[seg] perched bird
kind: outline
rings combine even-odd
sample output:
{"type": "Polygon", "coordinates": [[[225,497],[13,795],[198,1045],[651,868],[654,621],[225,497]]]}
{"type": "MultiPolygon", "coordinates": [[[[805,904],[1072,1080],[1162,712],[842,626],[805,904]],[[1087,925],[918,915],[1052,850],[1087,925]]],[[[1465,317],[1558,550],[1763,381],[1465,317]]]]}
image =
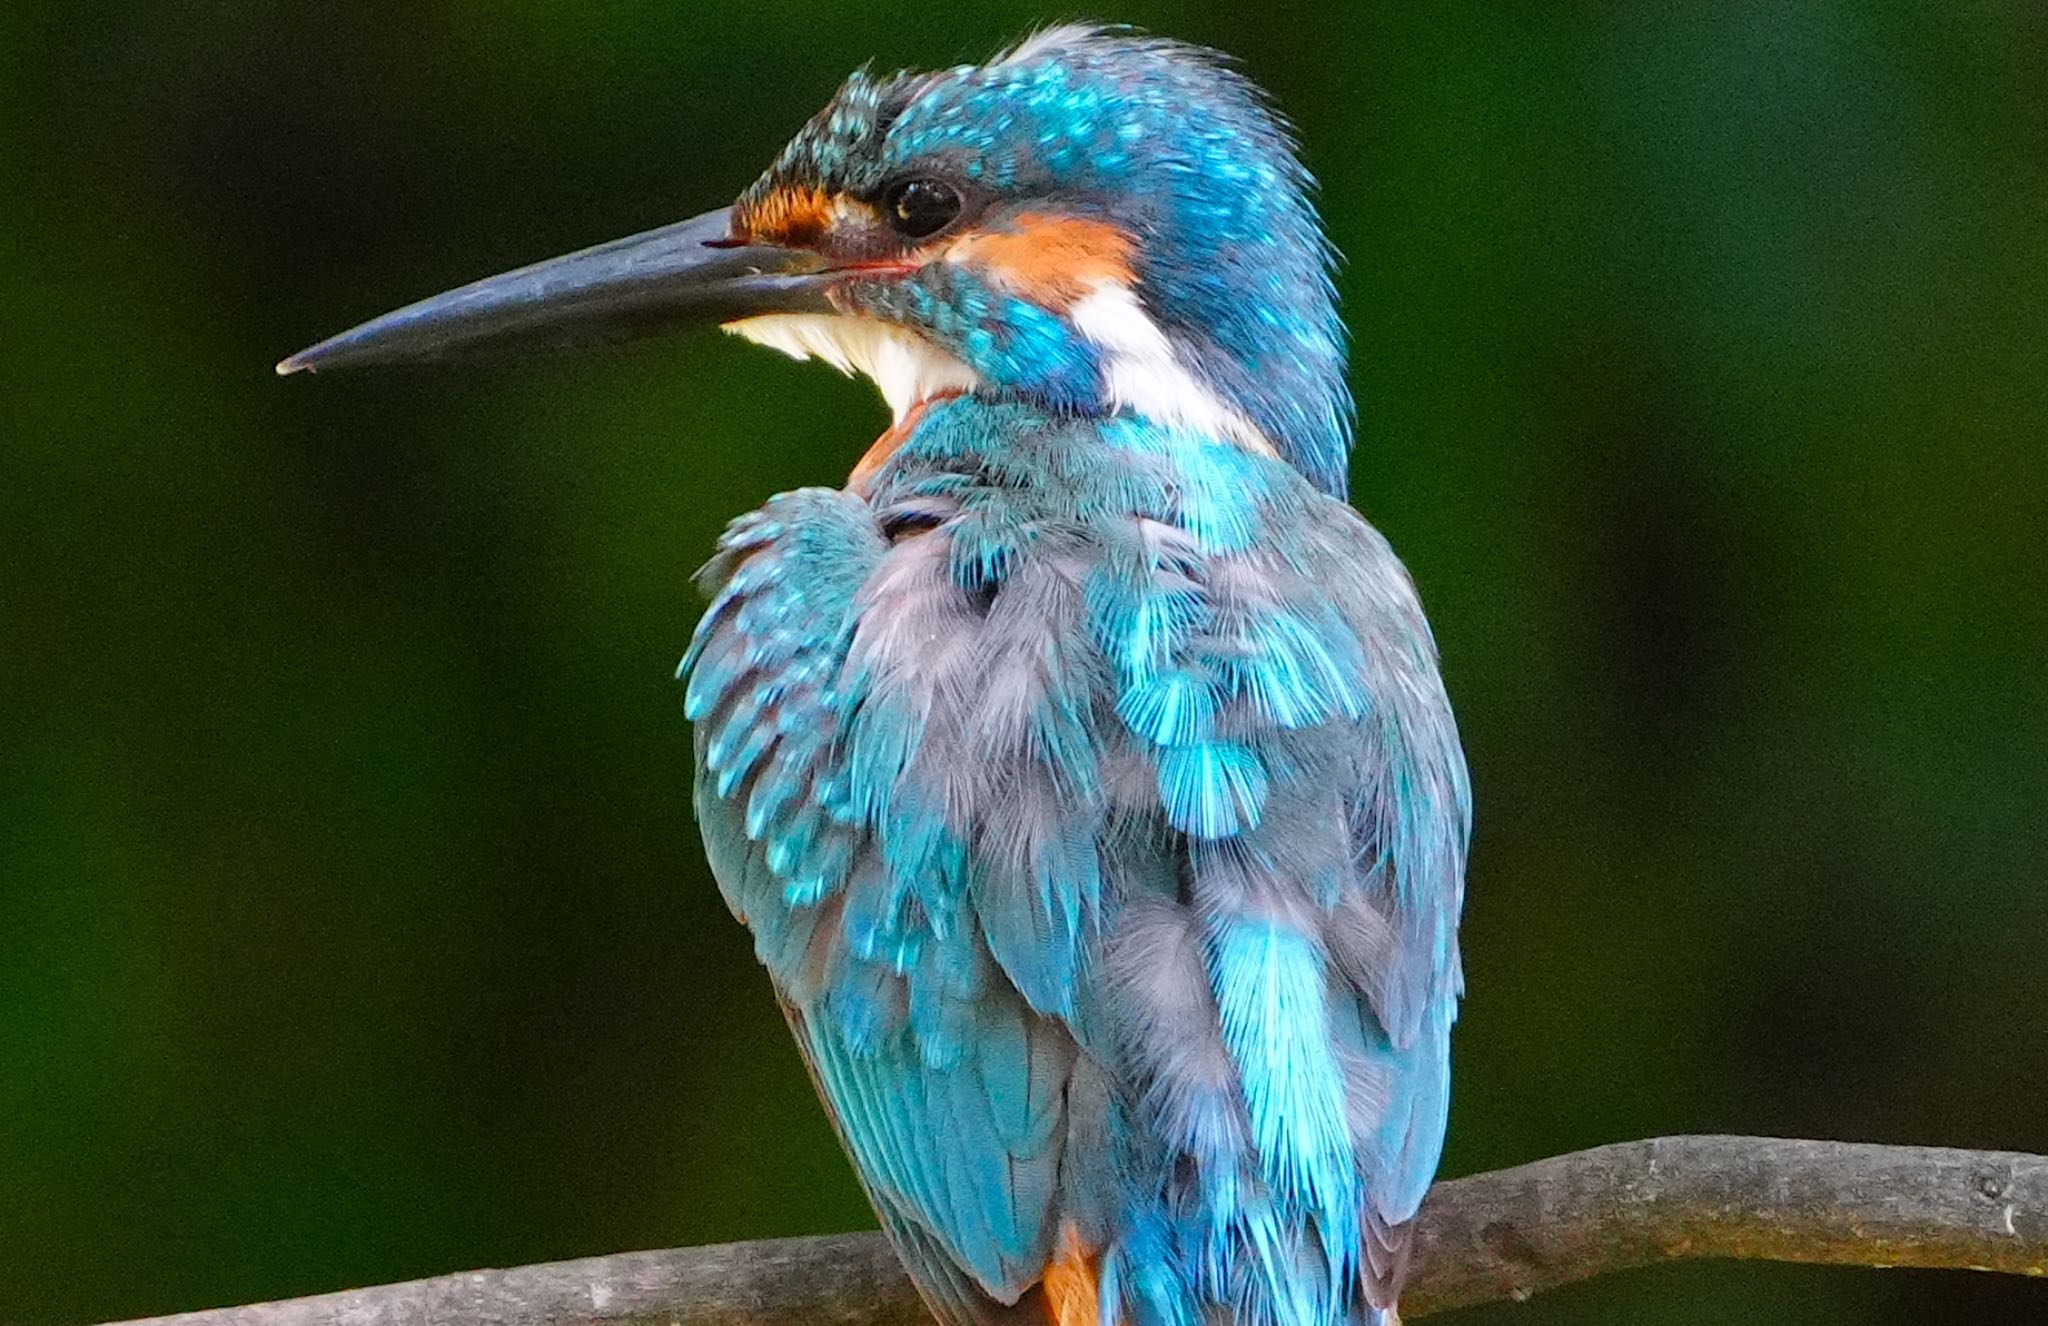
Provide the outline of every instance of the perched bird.
{"type": "Polygon", "coordinates": [[[1395,1321],[1411,1227],[1443,1145],[1469,810],[1468,781],[1429,630],[1404,567],[1345,500],[1353,410],[1327,244],[1287,131],[1255,88],[1211,52],[1127,33],[1060,27],[979,66],[851,79],[730,209],[477,283],[376,320],[284,361],[286,373],[628,335],[698,320],[874,378],[895,416],[840,488],[790,491],[730,525],[700,580],[711,599],[683,666],[698,758],[696,812],[723,896],[750,930],[817,1087],[889,1238],[946,1326],[1378,1326],[1395,1321]]]}

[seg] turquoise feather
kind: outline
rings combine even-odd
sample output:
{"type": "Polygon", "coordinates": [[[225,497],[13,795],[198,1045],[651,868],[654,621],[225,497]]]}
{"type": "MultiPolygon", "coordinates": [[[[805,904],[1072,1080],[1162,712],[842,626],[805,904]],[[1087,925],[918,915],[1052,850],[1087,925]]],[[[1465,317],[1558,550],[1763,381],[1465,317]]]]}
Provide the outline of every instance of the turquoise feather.
{"type": "Polygon", "coordinates": [[[968,398],[935,405],[863,494],[805,489],[735,524],[703,578],[714,599],[692,647],[690,703],[699,716],[700,814],[716,868],[787,1003],[842,1134],[886,1220],[965,1274],[945,1291],[981,1316],[1028,1299],[1072,1211],[1100,1228],[1115,1319],[1148,1325],[1179,1319],[1163,1302],[1222,1303],[1245,1319],[1312,1326],[1346,1319],[1369,1224],[1395,1229],[1414,1214],[1440,1146],[1467,808],[1463,768],[1419,608],[1383,540],[1285,464],[1158,435],[968,398]],[[1069,1129],[1062,1095],[1081,1064],[1111,1084],[1105,1129],[1069,1129]],[[1184,919],[1195,960],[1180,970],[1161,964],[1138,905],[1184,919]],[[1221,541],[1181,495],[1224,483],[1238,513],[1221,541]],[[930,517],[891,539],[892,510],[911,502],[930,517]],[[1163,1249],[1164,1263],[1131,1264],[1139,1248],[1163,1249]]]}
{"type": "Polygon", "coordinates": [[[1091,1257],[1100,1326],[1374,1326],[1392,1320],[1412,1221],[1443,1147],[1470,794],[1455,729],[1414,587],[1384,540],[1342,501],[1350,410],[1325,246],[1284,134],[1248,86],[1204,55],[1167,43],[1063,31],[990,66],[851,82],[742,201],[742,210],[791,189],[874,199],[904,170],[945,169],[1014,209],[1053,207],[1133,238],[1131,296],[1189,382],[1246,427],[1203,430],[1120,405],[1108,388],[1115,345],[1094,339],[1058,298],[946,261],[853,288],[845,314],[906,329],[972,371],[974,390],[924,401],[852,487],[787,493],[729,527],[700,581],[711,599],[683,665],[698,754],[697,810],[720,889],[747,926],[882,1225],[945,1326],[1046,1322],[1048,1265],[1075,1246],[1091,1257]]]}

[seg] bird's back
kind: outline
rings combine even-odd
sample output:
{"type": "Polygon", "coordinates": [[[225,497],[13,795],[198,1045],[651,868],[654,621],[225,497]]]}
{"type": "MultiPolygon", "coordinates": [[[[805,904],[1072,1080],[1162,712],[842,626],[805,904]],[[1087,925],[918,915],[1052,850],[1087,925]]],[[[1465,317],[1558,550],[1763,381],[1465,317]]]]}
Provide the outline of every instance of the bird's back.
{"type": "Polygon", "coordinates": [[[714,596],[688,660],[702,830],[725,897],[752,929],[810,1068],[891,1238],[949,1326],[1051,1317],[1058,1326],[1382,1326],[1400,1291],[1407,1232],[1442,1146],[1468,809],[1466,777],[1431,640],[1407,577],[1383,541],[1344,504],[1353,417],[1330,248],[1287,126],[1220,54],[1127,32],[1062,26],[974,66],[851,77],[729,208],[466,285],[375,319],[283,361],[292,373],[634,335],[695,319],[875,378],[898,421],[841,491],[795,491],[732,525],[704,579],[714,596]]]}
{"type": "Polygon", "coordinates": [[[884,1224],[935,1310],[953,1326],[1018,1319],[1181,1326],[1209,1320],[1301,1326],[1376,1320],[1398,1292],[1406,1232],[1441,1150],[1459,967],[1456,939],[1469,811],[1465,771],[1427,628],[1405,572],[1374,530],[1280,461],[1127,418],[1069,418],[970,396],[933,402],[856,490],[797,490],[733,524],[703,579],[713,598],[686,663],[699,758],[698,810],[722,891],[754,935],[817,1083],[884,1224]]]}

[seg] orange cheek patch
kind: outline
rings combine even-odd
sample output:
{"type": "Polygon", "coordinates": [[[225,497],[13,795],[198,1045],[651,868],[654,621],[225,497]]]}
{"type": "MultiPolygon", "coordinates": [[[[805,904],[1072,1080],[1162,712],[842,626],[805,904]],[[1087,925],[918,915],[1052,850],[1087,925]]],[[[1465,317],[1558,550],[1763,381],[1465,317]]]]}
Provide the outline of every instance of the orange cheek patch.
{"type": "Polygon", "coordinates": [[[834,206],[832,198],[821,189],[784,187],[772,191],[758,202],[745,209],[735,218],[739,227],[753,241],[788,245],[812,245],[825,234],[833,220],[834,206]]]}
{"type": "Polygon", "coordinates": [[[1063,1226],[1059,1246],[1044,1274],[1043,1283],[1049,1326],[1099,1326],[1099,1256],[1083,1247],[1073,1225],[1063,1226]]]}
{"type": "Polygon", "coordinates": [[[949,258],[981,268],[1020,294],[1045,307],[1064,309],[1106,281],[1129,285],[1136,281],[1131,262],[1133,239],[1119,227],[1097,220],[1025,213],[1015,218],[1014,229],[969,234],[952,245],[949,258]]]}

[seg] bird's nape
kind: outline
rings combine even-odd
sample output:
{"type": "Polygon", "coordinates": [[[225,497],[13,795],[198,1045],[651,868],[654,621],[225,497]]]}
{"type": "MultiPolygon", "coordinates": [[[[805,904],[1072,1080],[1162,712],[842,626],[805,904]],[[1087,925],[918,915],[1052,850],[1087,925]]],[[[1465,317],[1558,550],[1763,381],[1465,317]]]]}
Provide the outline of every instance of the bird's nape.
{"type": "Polygon", "coordinates": [[[1063,27],[981,65],[879,78],[856,73],[732,208],[473,284],[375,320],[283,361],[283,373],[624,338],[702,321],[875,378],[897,418],[842,488],[787,492],[729,527],[700,581],[712,597],[683,665],[697,754],[696,813],[718,887],[753,937],[820,1094],[887,1233],[943,1326],[1391,1326],[1413,1222],[1444,1142],[1470,792],[1455,728],[1415,589],[1385,541],[1342,501],[1352,413],[1327,246],[1288,133],[1257,91],[1210,52],[1147,38],[1063,27]]]}
{"type": "Polygon", "coordinates": [[[1287,131],[1255,88],[1211,53],[1170,42],[1073,28],[1049,31],[984,65],[878,77],[856,72],[730,209],[475,283],[372,321],[283,361],[286,373],[625,339],[694,323],[719,322],[768,345],[877,378],[899,420],[924,397],[978,388],[1071,415],[1133,414],[1287,460],[1327,493],[1345,492],[1352,412],[1328,246],[1287,131]]]}

